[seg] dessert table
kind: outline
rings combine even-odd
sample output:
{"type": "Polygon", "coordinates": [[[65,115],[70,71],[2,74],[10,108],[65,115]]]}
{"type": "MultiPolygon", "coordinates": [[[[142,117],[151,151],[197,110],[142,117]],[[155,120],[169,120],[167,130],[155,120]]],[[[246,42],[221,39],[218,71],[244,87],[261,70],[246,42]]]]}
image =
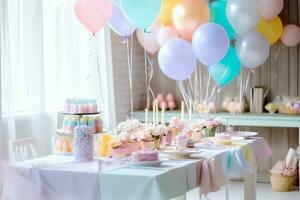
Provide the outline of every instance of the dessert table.
{"type": "Polygon", "coordinates": [[[245,176],[245,200],[256,200],[255,180],[256,174],[256,162],[267,158],[271,153],[270,148],[262,138],[255,138],[247,140],[240,141],[230,146],[198,146],[196,152],[192,154],[190,159],[169,159],[162,153],[163,164],[158,167],[143,167],[130,165],[127,161],[95,158],[92,162],[83,162],[75,161],[72,156],[54,155],[39,158],[14,164],[10,168],[4,187],[4,196],[15,200],[27,198],[23,195],[31,195],[29,199],[35,200],[42,199],[48,200],[57,199],[67,200],[100,199],[119,200],[117,199],[130,200],[140,199],[147,200],[163,200],[175,198],[181,195],[180,199],[185,199],[185,194],[192,189],[199,187],[199,195],[205,195],[218,190],[228,183],[228,179],[232,177],[240,177],[245,176]],[[26,188],[26,194],[21,192],[26,188]]]}

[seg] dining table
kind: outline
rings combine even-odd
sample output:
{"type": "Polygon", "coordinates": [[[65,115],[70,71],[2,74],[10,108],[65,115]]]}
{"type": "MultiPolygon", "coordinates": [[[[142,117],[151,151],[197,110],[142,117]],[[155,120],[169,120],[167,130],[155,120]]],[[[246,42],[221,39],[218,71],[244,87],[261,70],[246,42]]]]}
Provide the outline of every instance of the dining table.
{"type": "MultiPolygon", "coordinates": [[[[202,144],[198,144],[189,153],[189,157],[177,157],[168,153],[163,151],[159,151],[161,165],[157,166],[150,166],[136,165],[129,159],[119,159],[95,157],[93,160],[84,162],[75,160],[72,155],[51,155],[34,159],[11,164],[7,169],[3,190],[3,199],[60,200],[142,200],[167,200],[171,199],[182,200],[186,199],[186,194],[193,189],[198,188],[200,198],[218,190],[222,187],[226,187],[231,178],[244,177],[244,200],[256,200],[256,173],[257,163],[267,158],[272,152],[269,146],[263,138],[257,137],[253,137],[232,143],[232,145],[202,144]]],[[[227,190],[226,197],[228,200],[229,195],[227,190]]]]}

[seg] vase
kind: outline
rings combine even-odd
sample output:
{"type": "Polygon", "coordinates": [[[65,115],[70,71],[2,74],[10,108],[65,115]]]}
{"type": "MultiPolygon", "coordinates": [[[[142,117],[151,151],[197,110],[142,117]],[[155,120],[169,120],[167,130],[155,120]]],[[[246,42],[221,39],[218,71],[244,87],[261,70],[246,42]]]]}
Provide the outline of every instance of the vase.
{"type": "Polygon", "coordinates": [[[154,148],[157,150],[161,149],[160,148],[160,140],[161,140],[160,136],[155,136],[154,139],[154,148]]]}
{"type": "Polygon", "coordinates": [[[207,128],[203,129],[204,136],[207,137],[214,137],[216,132],[216,129],[210,129],[207,128]]]}

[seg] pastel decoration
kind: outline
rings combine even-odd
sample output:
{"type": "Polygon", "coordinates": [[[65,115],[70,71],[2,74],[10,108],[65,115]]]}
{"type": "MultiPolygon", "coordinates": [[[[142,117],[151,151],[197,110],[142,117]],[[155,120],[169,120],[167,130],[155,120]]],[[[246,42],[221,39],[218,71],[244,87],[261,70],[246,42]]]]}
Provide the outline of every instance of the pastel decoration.
{"type": "Polygon", "coordinates": [[[292,47],[298,45],[300,42],[300,27],[292,24],[289,24],[285,26],[283,30],[283,35],[282,33],[281,39],[282,43],[286,45],[287,46],[292,47]]]}
{"type": "Polygon", "coordinates": [[[168,104],[168,108],[171,110],[174,110],[176,106],[175,102],[173,101],[168,101],[167,106],[168,104]]]}
{"type": "Polygon", "coordinates": [[[162,5],[159,17],[158,18],[159,22],[160,22],[165,25],[172,25],[172,15],[174,7],[176,4],[178,0],[162,0],[162,5]]]}
{"type": "Polygon", "coordinates": [[[181,81],[182,81],[190,77],[194,71],[197,65],[196,57],[195,57],[191,44],[185,40],[176,38],[177,39],[172,39],[167,42],[161,48],[158,55],[158,62],[161,69],[165,75],[174,80],[181,81]]]}
{"type": "Polygon", "coordinates": [[[213,79],[219,86],[224,86],[228,84],[232,81],[239,75],[241,68],[240,62],[237,55],[235,48],[231,46],[227,54],[223,60],[219,63],[209,66],[209,73],[213,79]]]}
{"type": "Polygon", "coordinates": [[[191,42],[194,31],[202,24],[209,22],[210,18],[210,13],[209,8],[206,2],[202,0],[178,0],[178,1],[174,8],[172,17],[173,23],[173,25],[180,37],[191,42]]]}
{"type": "Polygon", "coordinates": [[[277,15],[276,17],[270,20],[266,20],[262,18],[261,19],[257,27],[257,31],[261,33],[266,39],[267,37],[268,42],[270,45],[273,44],[280,39],[281,36],[283,31],[283,25],[281,20],[277,15]]]}
{"type": "Polygon", "coordinates": [[[160,12],[161,6],[161,0],[121,0],[121,8],[124,14],[128,19],[131,22],[137,27],[141,29],[146,29],[155,21],[158,16],[160,12]]]}
{"type": "Polygon", "coordinates": [[[273,19],[275,17],[280,14],[280,13],[283,9],[284,5],[284,0],[258,0],[259,10],[261,15],[264,19],[269,20],[273,19]]]}
{"type": "Polygon", "coordinates": [[[159,107],[160,109],[168,107],[167,106],[167,102],[166,101],[163,101],[159,102],[159,107]]]}
{"type": "Polygon", "coordinates": [[[122,12],[122,10],[118,7],[114,5],[112,15],[108,23],[111,29],[119,35],[123,37],[127,37],[131,35],[136,29],[136,28],[132,23],[128,21],[122,12]]]}
{"type": "Polygon", "coordinates": [[[252,69],[258,67],[264,63],[267,59],[269,55],[270,51],[270,47],[266,39],[260,33],[253,31],[237,38],[236,43],[236,47],[239,59],[244,67],[252,69]]]}
{"type": "Polygon", "coordinates": [[[228,19],[228,20],[238,35],[244,34],[248,32],[252,29],[255,28],[259,21],[260,15],[257,3],[255,0],[227,0],[226,15],[228,19]]]}
{"type": "Polygon", "coordinates": [[[169,92],[166,96],[166,100],[169,101],[174,101],[174,96],[170,93],[169,92]]]}
{"type": "Polygon", "coordinates": [[[116,7],[120,7],[121,1],[122,0],[112,0],[113,5],[118,6],[116,7]]]}
{"type": "Polygon", "coordinates": [[[144,49],[148,52],[152,54],[154,54],[158,51],[160,47],[156,39],[158,30],[160,26],[160,24],[156,23],[150,27],[149,32],[146,32],[140,29],[137,30],[136,33],[138,41],[144,49]]]}
{"type": "Polygon", "coordinates": [[[224,28],[223,28],[219,25],[215,23],[205,23],[196,29],[193,36],[192,45],[195,54],[199,61],[203,64],[208,66],[220,62],[225,56],[226,55],[230,45],[230,41],[228,35],[225,30],[224,28]]]}
{"type": "Polygon", "coordinates": [[[78,19],[88,30],[94,34],[98,32],[102,27],[104,27],[110,18],[112,14],[112,10],[113,8],[112,4],[110,0],[77,0],[76,4],[75,5],[75,13],[78,19]]]}
{"type": "Polygon", "coordinates": [[[159,102],[164,101],[164,95],[163,94],[159,94],[156,96],[156,100],[159,102]]]}
{"type": "Polygon", "coordinates": [[[157,33],[157,37],[156,38],[159,45],[161,46],[166,42],[171,39],[179,37],[178,36],[178,35],[176,31],[173,27],[169,26],[161,26],[158,31],[157,33]]]}
{"type": "Polygon", "coordinates": [[[228,34],[230,39],[232,39],[234,38],[236,34],[233,28],[229,22],[226,15],[226,9],[227,1],[215,1],[211,3],[210,2],[209,9],[210,7],[211,22],[218,24],[224,28],[228,34]]]}

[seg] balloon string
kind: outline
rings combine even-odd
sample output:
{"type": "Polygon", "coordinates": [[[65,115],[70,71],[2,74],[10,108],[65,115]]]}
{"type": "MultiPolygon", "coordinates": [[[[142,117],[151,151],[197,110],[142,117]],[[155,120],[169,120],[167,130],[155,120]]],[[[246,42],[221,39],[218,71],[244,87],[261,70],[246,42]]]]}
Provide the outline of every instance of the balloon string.
{"type": "Polygon", "coordinates": [[[281,50],[281,46],[279,43],[278,48],[275,55],[273,59],[273,61],[276,61],[278,57],[281,50]]]}
{"type": "Polygon", "coordinates": [[[212,99],[215,93],[217,86],[217,84],[215,83],[212,91],[210,96],[208,98],[209,103],[212,99]]]}
{"type": "Polygon", "coordinates": [[[251,74],[252,73],[253,73],[250,69],[247,74],[246,82],[244,87],[243,90],[242,97],[244,98],[246,94],[246,92],[248,88],[250,78],[251,74]]]}
{"type": "Polygon", "coordinates": [[[132,119],[133,113],[133,95],[132,78],[132,55],[129,54],[132,54],[132,41],[131,39],[131,44],[129,47],[129,41],[127,38],[126,43],[127,56],[128,68],[129,83],[130,91],[130,119],[132,119]]]}
{"type": "Polygon", "coordinates": [[[153,71],[154,73],[153,69],[153,65],[154,61],[153,57],[150,59],[148,55],[147,53],[147,59],[149,63],[149,67],[148,74],[149,74],[148,81],[148,89],[147,87],[148,93],[151,93],[153,99],[155,99],[155,96],[151,87],[151,81],[153,77],[153,71]]]}
{"type": "Polygon", "coordinates": [[[177,83],[178,85],[184,100],[186,106],[189,113],[189,108],[187,98],[187,96],[184,88],[183,85],[182,81],[177,81],[177,83]]]}
{"type": "Polygon", "coordinates": [[[145,49],[144,52],[144,57],[145,73],[145,85],[146,89],[145,87],[146,91],[146,107],[149,108],[150,104],[149,90],[148,87],[149,87],[148,84],[148,77],[149,79],[148,74],[148,70],[147,57],[147,53],[145,49]]]}
{"type": "Polygon", "coordinates": [[[100,65],[98,54],[97,45],[97,37],[94,33],[89,40],[88,43],[90,46],[91,44],[91,52],[89,56],[89,58],[94,54],[96,58],[96,62],[98,75],[99,83],[100,87],[99,90],[100,96],[100,100],[103,102],[101,102],[105,109],[105,103],[103,95],[102,78],[101,74],[100,65]]]}
{"type": "Polygon", "coordinates": [[[204,103],[206,104],[208,99],[208,93],[211,80],[211,77],[209,73],[208,77],[208,81],[206,90],[206,94],[204,103]]]}

